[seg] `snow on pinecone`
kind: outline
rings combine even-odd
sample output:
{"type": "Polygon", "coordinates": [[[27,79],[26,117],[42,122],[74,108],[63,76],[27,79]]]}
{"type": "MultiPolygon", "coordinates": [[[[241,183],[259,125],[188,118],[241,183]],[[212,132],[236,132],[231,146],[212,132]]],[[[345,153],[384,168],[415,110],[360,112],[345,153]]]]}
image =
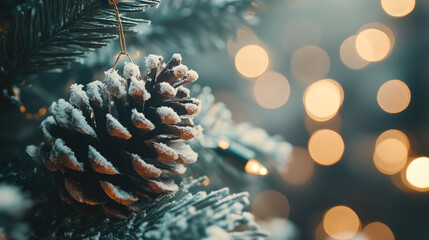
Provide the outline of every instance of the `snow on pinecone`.
{"type": "Polygon", "coordinates": [[[146,70],[141,74],[138,66],[132,63],[125,63],[123,78],[114,70],[105,71],[105,81],[95,81],[87,84],[85,92],[82,85],[72,84],[69,100],[60,99],[49,107],[51,115],[40,124],[45,140],[37,147],[33,145],[27,147],[27,151],[40,167],[52,174],[59,186],[62,199],[79,209],[91,210],[95,208],[102,209],[107,217],[127,218],[131,212],[137,211],[139,204],[158,199],[164,195],[177,191],[178,187],[169,176],[186,172],[185,165],[196,161],[198,155],[184,142],[199,135],[203,129],[199,126],[195,126],[192,119],[201,109],[201,101],[190,97],[190,92],[182,85],[195,81],[199,75],[181,64],[181,54],[175,54],[167,64],[163,63],[161,56],[151,54],[146,57],[146,70]]]}

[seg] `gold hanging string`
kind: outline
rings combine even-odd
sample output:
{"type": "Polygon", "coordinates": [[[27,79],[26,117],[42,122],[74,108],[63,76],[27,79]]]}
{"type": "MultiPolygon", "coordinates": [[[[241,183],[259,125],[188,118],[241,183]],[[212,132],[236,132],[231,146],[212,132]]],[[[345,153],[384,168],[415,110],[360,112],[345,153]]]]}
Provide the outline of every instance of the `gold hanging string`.
{"type": "Polygon", "coordinates": [[[112,69],[112,73],[116,67],[118,63],[118,62],[122,55],[126,55],[129,59],[132,63],[133,62],[131,56],[127,53],[126,48],[126,44],[125,37],[122,24],[121,21],[119,11],[117,6],[118,0],[109,0],[109,4],[113,6],[114,6],[116,14],[118,26],[118,36],[119,36],[121,52],[119,53],[117,57],[114,65],[112,69]]]}

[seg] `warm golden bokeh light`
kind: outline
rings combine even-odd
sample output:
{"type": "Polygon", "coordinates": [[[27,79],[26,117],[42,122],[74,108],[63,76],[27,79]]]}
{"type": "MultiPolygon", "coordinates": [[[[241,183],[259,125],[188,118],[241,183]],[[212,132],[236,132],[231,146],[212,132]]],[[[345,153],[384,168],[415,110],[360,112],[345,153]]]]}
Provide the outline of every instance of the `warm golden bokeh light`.
{"type": "Polygon", "coordinates": [[[414,159],[408,166],[406,170],[406,178],[407,180],[410,184],[418,189],[423,190],[428,190],[429,188],[429,158],[425,157],[419,157],[421,158],[414,159]]]}
{"type": "Polygon", "coordinates": [[[316,81],[325,77],[329,73],[330,67],[330,59],[328,54],[322,49],[316,46],[309,45],[300,48],[294,52],[292,56],[290,65],[291,71],[296,78],[301,81],[307,84],[316,81]]]}
{"type": "Polygon", "coordinates": [[[384,132],[377,139],[374,153],[373,158],[374,163],[377,169],[382,173],[387,175],[391,175],[399,172],[405,165],[407,160],[409,147],[409,141],[406,135],[402,131],[392,129],[384,132]]]}
{"type": "MultiPolygon", "coordinates": [[[[371,29],[371,28],[380,30],[386,34],[389,38],[390,42],[390,48],[391,50],[394,46],[396,41],[395,36],[391,28],[388,26],[380,22],[371,22],[373,23],[369,23],[362,26],[358,29],[357,34],[362,31],[367,29],[371,29]]],[[[356,46],[355,47],[356,49],[356,46]]]]}
{"type": "Polygon", "coordinates": [[[316,82],[312,84],[308,87],[304,93],[303,101],[305,109],[308,115],[313,119],[317,121],[326,121],[330,119],[335,116],[339,109],[342,103],[344,97],[344,93],[342,88],[340,84],[335,81],[331,79],[324,79],[316,82]]]}
{"type": "Polygon", "coordinates": [[[254,159],[250,159],[246,164],[244,170],[248,173],[257,175],[261,175],[263,176],[268,174],[268,170],[258,161],[254,159]]]}
{"type": "Polygon", "coordinates": [[[289,98],[290,92],[290,86],[288,80],[284,76],[279,73],[275,72],[267,72],[257,79],[254,86],[254,94],[255,98],[259,105],[265,108],[269,109],[273,109],[278,108],[285,104],[289,98]]]}
{"type": "Polygon", "coordinates": [[[284,195],[277,191],[273,190],[268,190],[260,193],[253,199],[252,203],[251,210],[257,220],[263,220],[273,218],[288,218],[290,209],[288,200],[284,195]]]}
{"type": "Polygon", "coordinates": [[[268,66],[269,62],[269,57],[266,51],[261,47],[257,45],[248,45],[241,48],[237,53],[235,57],[235,65],[238,71],[244,76],[250,78],[258,77],[265,72],[268,66]]]}
{"type": "Polygon", "coordinates": [[[361,58],[356,49],[356,35],[352,36],[351,36],[342,42],[340,49],[340,57],[342,61],[345,65],[351,69],[359,69],[363,68],[369,64],[369,61],[365,60],[366,59],[361,58]]]}
{"type": "Polygon", "coordinates": [[[224,150],[228,149],[229,147],[229,142],[224,140],[220,140],[219,142],[218,140],[218,147],[224,150]]]}
{"type": "Polygon", "coordinates": [[[308,144],[308,148],[310,155],[314,161],[321,165],[330,165],[334,164],[340,160],[344,152],[345,146],[342,137],[337,133],[331,130],[327,129],[323,129],[315,132],[311,136],[308,144]]]}
{"type": "Polygon", "coordinates": [[[368,239],[369,240],[395,240],[394,234],[388,226],[381,222],[372,222],[364,227],[362,231],[362,232],[368,239]]]}
{"type": "Polygon", "coordinates": [[[282,173],[282,177],[287,183],[295,185],[301,185],[307,182],[312,176],[314,172],[314,163],[311,158],[307,150],[300,147],[294,147],[293,150],[290,161],[285,167],[285,171],[281,171],[282,173]]]}
{"type": "Polygon", "coordinates": [[[373,62],[377,62],[381,61],[387,57],[391,49],[391,44],[389,36],[386,33],[379,29],[374,28],[370,28],[362,31],[357,35],[356,40],[356,49],[359,56],[368,61],[373,62]]]}
{"type": "Polygon", "coordinates": [[[379,105],[385,112],[395,114],[393,113],[398,113],[402,111],[407,108],[410,102],[411,98],[411,94],[410,90],[407,85],[403,82],[399,80],[390,80],[382,85],[379,90],[377,94],[377,101],[379,105]]]}
{"type": "Polygon", "coordinates": [[[381,0],[381,5],[384,11],[391,16],[396,17],[402,17],[407,15],[412,12],[415,6],[415,0],[381,0]]]}
{"type": "Polygon", "coordinates": [[[348,239],[354,236],[358,231],[360,227],[360,221],[358,216],[353,210],[346,206],[337,206],[328,210],[325,214],[323,220],[323,226],[327,234],[333,238],[338,239],[348,239]]]}

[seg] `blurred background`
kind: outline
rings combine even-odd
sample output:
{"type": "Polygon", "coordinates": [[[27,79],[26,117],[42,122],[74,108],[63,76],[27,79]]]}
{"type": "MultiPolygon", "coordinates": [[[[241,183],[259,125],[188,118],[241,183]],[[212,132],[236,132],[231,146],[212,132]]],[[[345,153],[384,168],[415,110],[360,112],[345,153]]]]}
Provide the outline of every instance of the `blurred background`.
{"type": "MultiPolygon", "coordinates": [[[[252,9],[243,13],[248,24],[237,29],[220,41],[205,49],[189,49],[170,44],[170,49],[161,51],[156,48],[157,41],[150,42],[154,47],[146,50],[154,53],[181,52],[187,66],[198,71],[200,76],[198,84],[211,87],[217,100],[224,102],[231,111],[234,122],[248,122],[265,129],[272,135],[281,135],[294,147],[291,156],[285,157],[286,169],[278,169],[280,177],[259,178],[266,184],[251,195],[251,210],[259,221],[275,217],[289,219],[293,223],[296,239],[371,239],[382,240],[405,239],[429,239],[429,194],[429,106],[428,56],[429,48],[429,2],[410,0],[284,0],[273,0],[266,3],[255,2],[252,9]]],[[[21,107],[14,112],[18,116],[12,120],[27,123],[14,128],[9,119],[1,118],[3,126],[9,126],[2,137],[3,149],[17,144],[7,136],[20,134],[20,142],[29,142],[30,129],[36,129],[51,101],[65,96],[71,83],[84,83],[101,78],[104,68],[88,70],[85,65],[95,66],[102,61],[114,62],[114,55],[119,49],[114,45],[91,54],[61,75],[46,74],[38,77],[37,85],[33,83],[31,94],[22,94],[23,102],[31,102],[35,94],[43,99],[21,107]]],[[[143,63],[146,54],[131,42],[140,40],[138,36],[130,40],[129,48],[135,61],[143,63]]],[[[149,30],[142,27],[143,34],[149,30]]]]}

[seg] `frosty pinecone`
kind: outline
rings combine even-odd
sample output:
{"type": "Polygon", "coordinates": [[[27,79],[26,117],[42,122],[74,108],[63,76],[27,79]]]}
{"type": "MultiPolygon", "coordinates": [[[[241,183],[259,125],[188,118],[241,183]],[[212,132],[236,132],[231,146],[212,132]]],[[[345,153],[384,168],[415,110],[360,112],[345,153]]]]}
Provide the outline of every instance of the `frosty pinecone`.
{"type": "Polygon", "coordinates": [[[156,199],[170,193],[177,191],[178,187],[169,176],[186,172],[184,165],[197,161],[197,154],[184,142],[198,136],[202,130],[200,126],[195,126],[192,119],[201,109],[201,101],[190,97],[190,92],[182,85],[195,81],[199,75],[181,64],[181,56],[175,53],[167,64],[162,63],[162,56],[152,55],[146,57],[146,70],[141,75],[138,66],[132,63],[125,63],[123,79],[115,70],[106,70],[104,81],[95,81],[87,84],[85,93],[82,85],[72,84],[69,101],[60,99],[49,107],[51,115],[40,124],[45,140],[38,147],[28,146],[27,151],[41,168],[52,174],[60,189],[62,200],[79,208],[101,208],[108,217],[125,218],[132,212],[137,211],[139,204],[156,199]]]}

